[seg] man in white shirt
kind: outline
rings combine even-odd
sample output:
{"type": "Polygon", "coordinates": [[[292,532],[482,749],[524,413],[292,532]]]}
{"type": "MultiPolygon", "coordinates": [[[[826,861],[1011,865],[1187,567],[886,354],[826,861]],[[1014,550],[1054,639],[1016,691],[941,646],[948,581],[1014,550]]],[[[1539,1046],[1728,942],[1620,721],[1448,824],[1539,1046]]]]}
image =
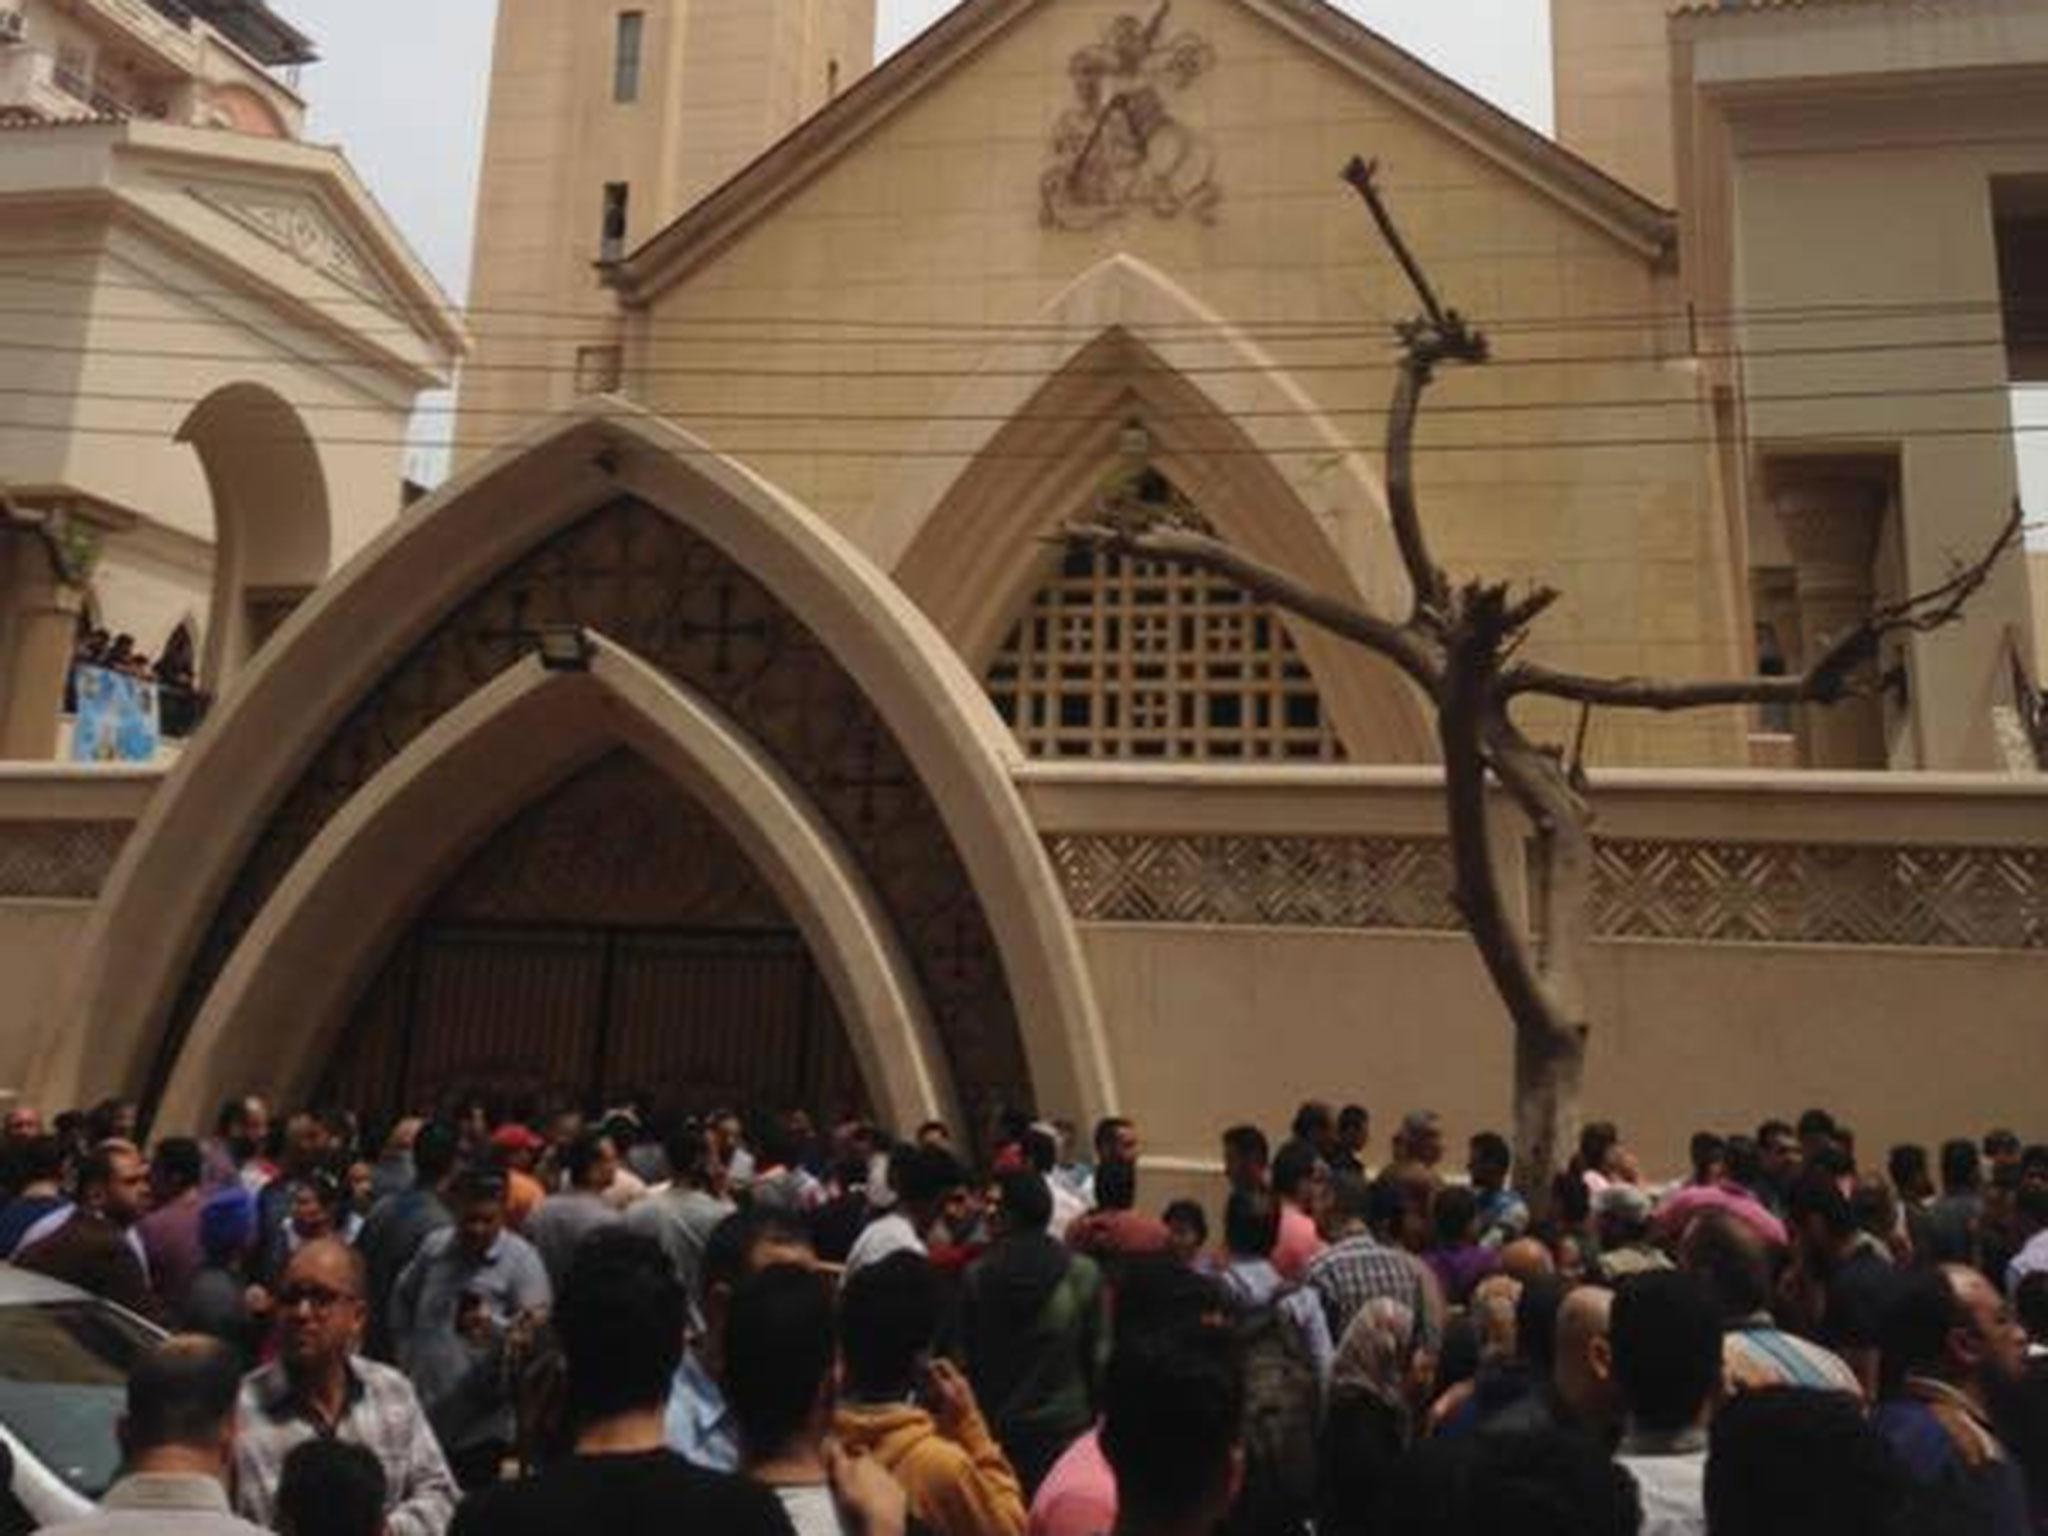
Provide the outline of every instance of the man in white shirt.
{"type": "Polygon", "coordinates": [[[2032,1231],[2018,1253],[2009,1263],[2005,1278],[2008,1297],[2016,1298],[2022,1281],[2030,1274],[2048,1272],[2048,1187],[2034,1184],[2023,1186],[2018,1196],[2017,1211],[2023,1228],[2032,1231]]]}
{"type": "Polygon", "coordinates": [[[1706,1536],[1704,1489],[1707,1454],[1707,1426],[1721,1389],[1723,1350],[1718,1310],[1702,1284],[1689,1273],[1670,1271],[1641,1274],[1618,1293],[1612,1306],[1610,1327],[1614,1374],[1622,1395],[1627,1424],[1616,1460],[1636,1481],[1643,1509],[1641,1536],[1706,1536]]]}
{"type": "Polygon", "coordinates": [[[1053,1239],[1063,1242],[1072,1222],[1087,1214],[1088,1206],[1077,1191],[1056,1176],[1057,1142],[1053,1127],[1041,1122],[1032,1126],[1024,1138],[1023,1149],[1031,1166],[1047,1184],[1052,1204],[1052,1216],[1047,1229],[1053,1239]]]}
{"type": "Polygon", "coordinates": [[[908,1146],[892,1155],[889,1180],[898,1197],[895,1207],[872,1221],[856,1240],[846,1259],[845,1278],[895,1253],[906,1251],[926,1255],[925,1235],[935,1221],[948,1193],[966,1185],[965,1171],[953,1154],[937,1146],[908,1146]]]}

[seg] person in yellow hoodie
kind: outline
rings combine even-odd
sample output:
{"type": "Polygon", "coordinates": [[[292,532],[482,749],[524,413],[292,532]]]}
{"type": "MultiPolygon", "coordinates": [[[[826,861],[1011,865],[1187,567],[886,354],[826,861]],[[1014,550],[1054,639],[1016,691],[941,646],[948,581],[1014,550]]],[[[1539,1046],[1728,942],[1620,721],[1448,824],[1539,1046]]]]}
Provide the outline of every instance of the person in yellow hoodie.
{"type": "Polygon", "coordinates": [[[942,1297],[939,1276],[925,1257],[905,1250],[857,1272],[848,1279],[840,1296],[839,1338],[844,1380],[833,1429],[842,1448],[869,1454],[904,1487],[913,1515],[937,1536],[1022,1536],[1028,1519],[1020,1480],[988,1427],[967,1378],[950,1363],[929,1357],[940,1319],[942,1297]]]}

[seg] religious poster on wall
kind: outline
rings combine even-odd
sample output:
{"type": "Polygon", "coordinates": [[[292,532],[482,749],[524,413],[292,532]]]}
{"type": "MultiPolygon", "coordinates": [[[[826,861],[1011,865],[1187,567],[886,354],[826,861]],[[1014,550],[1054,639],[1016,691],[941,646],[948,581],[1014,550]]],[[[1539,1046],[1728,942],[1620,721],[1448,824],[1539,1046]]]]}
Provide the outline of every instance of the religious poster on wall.
{"type": "Polygon", "coordinates": [[[71,758],[76,763],[149,762],[156,756],[161,735],[158,686],[152,679],[101,667],[81,666],[75,668],[76,709],[71,758]]]}
{"type": "Polygon", "coordinates": [[[1052,159],[1041,180],[1041,222],[1050,229],[1089,230],[1111,222],[1133,209],[1149,209],[1156,217],[1173,218],[1185,213],[1204,223],[1212,222],[1222,194],[1214,179],[1215,155],[1206,137],[1175,114],[1173,102],[1215,65],[1211,45],[1193,32],[1168,33],[1173,0],[1162,0],[1148,21],[1127,13],[1111,23],[1100,42],[1075,52],[1068,65],[1075,101],[1062,113],[1053,132],[1052,159]]]}

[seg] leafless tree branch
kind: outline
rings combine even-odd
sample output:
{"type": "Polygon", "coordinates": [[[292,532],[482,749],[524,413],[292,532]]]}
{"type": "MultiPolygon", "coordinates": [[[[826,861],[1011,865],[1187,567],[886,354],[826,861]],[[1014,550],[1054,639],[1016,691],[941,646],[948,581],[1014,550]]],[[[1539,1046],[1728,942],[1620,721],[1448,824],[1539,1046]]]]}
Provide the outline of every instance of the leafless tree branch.
{"type": "Polygon", "coordinates": [[[1959,621],[1970,600],[1982,589],[2004,557],[2023,543],[2026,524],[2022,509],[2017,506],[1988,548],[1972,562],[1958,565],[1944,582],[1896,602],[1875,607],[1863,622],[1836,639],[1804,672],[1793,676],[1694,680],[1668,680],[1626,676],[1602,677],[1561,671],[1535,663],[1519,663],[1506,671],[1501,682],[1504,695],[1536,694],[1590,705],[1667,712],[1725,705],[1832,704],[1856,691],[1855,673],[1878,657],[1883,640],[1894,634],[1931,632],[1959,621]]]}
{"type": "Polygon", "coordinates": [[[1063,529],[1063,541],[1201,569],[1229,580],[1259,598],[1386,657],[1434,698],[1441,684],[1442,660],[1438,648],[1417,629],[1392,622],[1359,605],[1321,592],[1285,572],[1214,537],[1192,530],[1162,526],[1138,532],[1108,522],[1068,523],[1063,529]]]}
{"type": "Polygon", "coordinates": [[[1343,174],[1366,204],[1390,250],[1407,275],[1423,307],[1424,315],[1397,328],[1404,348],[1387,429],[1385,487],[1392,530],[1414,593],[1414,614],[1443,615],[1449,601],[1449,580],[1431,553],[1420,516],[1414,470],[1414,439],[1422,401],[1438,367],[1445,362],[1482,363],[1487,358],[1487,343],[1456,310],[1443,307],[1395,223],[1376,182],[1377,165],[1354,156],[1343,174]]]}

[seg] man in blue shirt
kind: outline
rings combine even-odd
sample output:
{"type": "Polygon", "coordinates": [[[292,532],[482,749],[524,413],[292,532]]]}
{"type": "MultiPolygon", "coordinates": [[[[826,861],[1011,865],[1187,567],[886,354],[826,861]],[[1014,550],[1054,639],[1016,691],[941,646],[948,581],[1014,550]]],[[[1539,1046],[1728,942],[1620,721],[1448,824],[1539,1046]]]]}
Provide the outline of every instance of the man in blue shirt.
{"type": "Polygon", "coordinates": [[[1468,1170],[1478,1206],[1477,1229],[1479,1242],[1485,1247],[1497,1249],[1525,1235],[1530,1227],[1530,1211],[1524,1199],[1507,1184],[1512,1165],[1512,1153],[1506,1140],[1498,1134],[1487,1130],[1471,1137],[1468,1153],[1468,1170]]]}
{"type": "Polygon", "coordinates": [[[732,1297],[744,1278],[780,1264],[814,1265],[815,1251],[801,1219],[771,1208],[751,1207],[722,1221],[711,1233],[702,1257],[702,1328],[694,1333],[675,1373],[663,1424],[666,1445],[699,1467],[714,1471],[736,1471],[740,1463],[737,1429],[720,1384],[724,1363],[725,1322],[732,1297]]]}
{"type": "Polygon", "coordinates": [[[533,1246],[505,1228],[505,1182],[501,1173],[476,1171],[458,1181],[452,1191],[455,1225],[429,1234],[397,1283],[391,1302],[391,1332],[399,1363],[413,1383],[460,1485],[467,1489],[495,1482],[517,1435],[513,1406],[505,1388],[504,1355],[513,1336],[537,1325],[551,1307],[552,1295],[546,1269],[533,1246]]]}
{"type": "Polygon", "coordinates": [[[2026,1340],[2007,1303],[1981,1273],[1963,1266],[1947,1265],[1913,1274],[1895,1296],[1885,1327],[1885,1376],[1890,1388],[1872,1421],[1905,1465],[1930,1518],[1915,1528],[1951,1530],[1975,1536],[2024,1536],[2031,1530],[2023,1471],[1992,1429],[1991,1404],[1996,1393],[2020,1380],[2025,1366],[2026,1340]]]}

